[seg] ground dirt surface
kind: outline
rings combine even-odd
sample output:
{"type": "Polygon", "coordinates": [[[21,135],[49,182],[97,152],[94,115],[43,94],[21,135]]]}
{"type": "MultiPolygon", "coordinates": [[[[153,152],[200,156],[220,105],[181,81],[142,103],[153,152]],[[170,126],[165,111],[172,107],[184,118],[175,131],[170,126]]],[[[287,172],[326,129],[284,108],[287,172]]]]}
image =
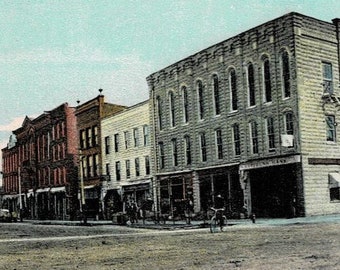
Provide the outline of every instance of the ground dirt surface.
{"type": "Polygon", "coordinates": [[[340,223],[296,224],[281,226],[230,226],[222,233],[210,234],[209,229],[163,230],[139,229],[111,225],[86,227],[79,226],[35,225],[27,223],[1,223],[0,228],[0,269],[108,269],[233,269],[340,269],[340,223]]]}

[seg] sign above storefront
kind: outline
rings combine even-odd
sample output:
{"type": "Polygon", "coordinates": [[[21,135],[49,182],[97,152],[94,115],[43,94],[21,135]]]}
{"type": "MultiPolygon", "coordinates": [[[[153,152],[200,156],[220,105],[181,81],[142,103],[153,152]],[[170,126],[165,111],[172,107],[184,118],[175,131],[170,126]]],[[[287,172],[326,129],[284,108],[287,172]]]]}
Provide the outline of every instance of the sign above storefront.
{"type": "Polygon", "coordinates": [[[269,159],[257,160],[247,162],[243,164],[240,164],[239,170],[247,170],[260,168],[267,167],[283,165],[302,162],[301,161],[301,159],[300,155],[293,155],[295,156],[279,157],[269,159]]]}

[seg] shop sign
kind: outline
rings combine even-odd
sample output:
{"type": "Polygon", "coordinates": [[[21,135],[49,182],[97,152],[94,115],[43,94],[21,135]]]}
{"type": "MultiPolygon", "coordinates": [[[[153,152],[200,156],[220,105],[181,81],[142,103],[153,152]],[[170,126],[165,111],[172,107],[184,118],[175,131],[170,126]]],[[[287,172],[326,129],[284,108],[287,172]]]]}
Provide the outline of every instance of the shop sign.
{"type": "Polygon", "coordinates": [[[281,157],[276,158],[261,160],[251,161],[240,165],[239,169],[242,170],[247,170],[259,168],[275,166],[288,164],[297,163],[301,162],[301,158],[300,155],[293,155],[295,156],[281,157]]]}

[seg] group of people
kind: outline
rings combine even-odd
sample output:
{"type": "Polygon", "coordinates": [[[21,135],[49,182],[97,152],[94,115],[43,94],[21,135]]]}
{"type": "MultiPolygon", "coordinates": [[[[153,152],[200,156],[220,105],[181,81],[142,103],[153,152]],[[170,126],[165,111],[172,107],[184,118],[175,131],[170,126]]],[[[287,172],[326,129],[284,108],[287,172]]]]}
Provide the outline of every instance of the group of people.
{"type": "Polygon", "coordinates": [[[141,219],[145,220],[146,216],[146,211],[151,211],[153,207],[153,200],[150,198],[148,198],[142,201],[140,206],[139,207],[135,201],[130,201],[125,204],[125,211],[127,215],[128,219],[128,223],[129,221],[132,225],[134,223],[138,223],[138,219],[141,219]]]}

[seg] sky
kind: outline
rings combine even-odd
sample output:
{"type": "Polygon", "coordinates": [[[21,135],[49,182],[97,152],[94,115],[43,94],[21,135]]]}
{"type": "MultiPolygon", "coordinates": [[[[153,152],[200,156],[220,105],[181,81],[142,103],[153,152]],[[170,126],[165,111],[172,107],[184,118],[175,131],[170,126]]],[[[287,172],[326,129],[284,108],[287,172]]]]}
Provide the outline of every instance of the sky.
{"type": "Polygon", "coordinates": [[[129,106],[148,99],[147,76],[188,56],[258,25],[293,11],[330,22],[335,18],[340,18],[340,2],[336,0],[214,0],[85,0],[45,0],[0,0],[0,149],[7,145],[11,131],[21,127],[24,117],[28,116],[33,118],[66,102],[71,106],[77,106],[77,99],[82,103],[99,95],[98,89],[102,87],[107,102],[129,106]]]}

